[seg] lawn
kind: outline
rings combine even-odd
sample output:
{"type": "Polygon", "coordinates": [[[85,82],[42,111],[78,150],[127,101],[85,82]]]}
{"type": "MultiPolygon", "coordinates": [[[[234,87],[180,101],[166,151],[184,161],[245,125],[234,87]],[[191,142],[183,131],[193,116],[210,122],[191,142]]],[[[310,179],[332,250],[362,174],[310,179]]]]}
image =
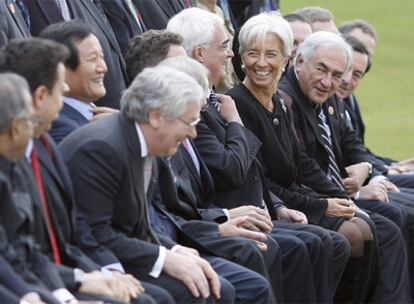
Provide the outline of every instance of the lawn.
{"type": "Polygon", "coordinates": [[[414,156],[414,30],[414,0],[324,0],[316,1],[294,0],[281,0],[281,11],[283,15],[305,6],[317,5],[327,8],[335,15],[335,21],[337,25],[347,20],[361,18],[366,20],[377,29],[378,40],[373,69],[365,77],[358,88],[356,94],[358,98],[367,129],[366,136],[367,146],[377,153],[399,159],[414,156]]]}

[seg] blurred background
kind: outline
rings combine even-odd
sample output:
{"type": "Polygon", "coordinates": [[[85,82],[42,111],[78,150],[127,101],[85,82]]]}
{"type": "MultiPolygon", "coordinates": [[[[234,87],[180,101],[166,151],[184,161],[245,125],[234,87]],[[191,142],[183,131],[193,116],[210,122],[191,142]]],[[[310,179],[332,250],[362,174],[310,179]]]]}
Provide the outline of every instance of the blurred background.
{"type": "Polygon", "coordinates": [[[342,22],[352,19],[363,18],[375,27],[378,36],[377,47],[375,52],[373,68],[364,78],[356,92],[366,127],[366,144],[377,154],[394,158],[399,160],[414,156],[414,0],[320,0],[316,1],[296,0],[280,0],[281,13],[284,15],[304,6],[320,6],[328,9],[335,15],[335,23],[339,26],[342,22]]]}

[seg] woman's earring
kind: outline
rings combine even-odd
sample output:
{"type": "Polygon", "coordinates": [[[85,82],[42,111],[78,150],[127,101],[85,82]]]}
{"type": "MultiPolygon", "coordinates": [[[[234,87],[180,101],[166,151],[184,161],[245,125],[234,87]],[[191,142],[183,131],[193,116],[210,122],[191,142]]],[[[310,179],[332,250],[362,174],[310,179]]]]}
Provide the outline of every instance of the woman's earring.
{"type": "Polygon", "coordinates": [[[245,71],[246,69],[244,64],[241,64],[241,67],[242,71],[245,71]]]}
{"type": "Polygon", "coordinates": [[[282,70],[282,72],[285,72],[285,67],[283,67],[282,70]]]}

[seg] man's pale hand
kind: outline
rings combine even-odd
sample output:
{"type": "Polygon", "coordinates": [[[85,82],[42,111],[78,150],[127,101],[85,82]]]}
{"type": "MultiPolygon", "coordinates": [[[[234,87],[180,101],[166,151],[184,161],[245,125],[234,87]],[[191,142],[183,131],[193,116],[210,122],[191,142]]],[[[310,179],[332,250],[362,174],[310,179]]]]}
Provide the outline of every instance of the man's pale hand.
{"type": "Polygon", "coordinates": [[[378,200],[384,202],[388,202],[389,200],[386,187],[384,184],[376,182],[377,183],[370,183],[367,185],[362,187],[359,191],[360,194],[359,199],[366,200],[378,200]]]}
{"type": "Polygon", "coordinates": [[[352,218],[355,214],[356,210],[356,206],[354,204],[351,200],[335,198],[332,198],[328,199],[328,206],[326,210],[325,215],[329,216],[340,217],[352,218]]]}
{"type": "Polygon", "coordinates": [[[242,216],[248,216],[248,225],[244,226],[245,228],[250,229],[255,231],[259,231],[270,232],[273,226],[270,215],[267,211],[257,207],[249,205],[251,206],[243,206],[231,209],[229,209],[230,219],[233,219],[242,216]]]}
{"type": "Polygon", "coordinates": [[[254,240],[258,245],[261,250],[266,250],[267,248],[266,244],[263,243],[267,238],[265,234],[261,232],[254,231],[243,228],[249,223],[247,215],[242,217],[237,217],[219,225],[219,232],[221,236],[234,236],[243,237],[254,240]]]}
{"type": "Polygon", "coordinates": [[[194,255],[190,256],[186,256],[176,252],[172,252],[171,250],[166,250],[166,256],[163,270],[169,275],[183,282],[193,295],[195,297],[199,297],[208,298],[210,295],[210,290],[217,299],[220,298],[220,282],[217,275],[208,262],[201,258],[194,255]]]}
{"type": "Polygon", "coordinates": [[[220,114],[224,120],[228,123],[232,122],[236,122],[242,125],[243,125],[242,121],[240,117],[234,101],[230,96],[220,94],[216,94],[217,98],[219,102],[220,110],[220,114]]]}
{"type": "Polygon", "coordinates": [[[300,224],[308,224],[308,222],[307,218],[305,214],[299,211],[291,209],[285,207],[281,207],[276,210],[278,220],[286,220],[286,221],[295,223],[300,224]]]}

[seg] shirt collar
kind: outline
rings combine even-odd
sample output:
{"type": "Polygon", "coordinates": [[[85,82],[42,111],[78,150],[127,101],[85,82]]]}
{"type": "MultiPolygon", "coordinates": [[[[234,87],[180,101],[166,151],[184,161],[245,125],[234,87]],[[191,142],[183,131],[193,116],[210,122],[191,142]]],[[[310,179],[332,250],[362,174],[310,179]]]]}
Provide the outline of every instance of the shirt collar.
{"type": "Polygon", "coordinates": [[[33,139],[30,139],[26,147],[25,156],[30,163],[31,161],[31,154],[33,150],[34,146],[34,142],[33,139]]]}
{"type": "Polygon", "coordinates": [[[89,110],[93,107],[95,107],[96,106],[92,103],[86,103],[76,99],[64,96],[63,99],[64,103],[75,109],[77,111],[88,120],[91,120],[93,117],[93,113],[89,110]]]}
{"type": "Polygon", "coordinates": [[[145,158],[148,154],[148,150],[147,143],[146,144],[145,138],[140,127],[138,123],[135,123],[136,131],[137,129],[138,138],[140,143],[141,151],[141,157],[145,158]]]}

